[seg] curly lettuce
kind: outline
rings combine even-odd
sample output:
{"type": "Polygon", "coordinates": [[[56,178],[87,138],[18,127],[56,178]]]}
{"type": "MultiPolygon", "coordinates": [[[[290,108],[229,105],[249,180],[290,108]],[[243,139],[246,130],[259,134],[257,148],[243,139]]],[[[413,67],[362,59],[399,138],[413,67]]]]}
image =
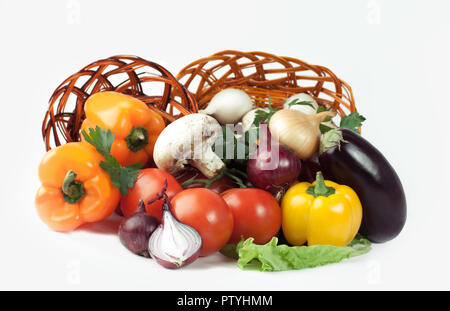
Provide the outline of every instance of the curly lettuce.
{"type": "Polygon", "coordinates": [[[278,239],[275,237],[266,244],[262,245],[253,244],[254,238],[249,238],[234,245],[227,245],[221,251],[225,256],[236,259],[238,267],[243,270],[275,271],[296,270],[307,268],[311,268],[328,264],[340,262],[344,259],[365,254],[371,249],[371,243],[366,239],[362,237],[357,237],[349,244],[343,247],[328,245],[298,246],[277,245],[278,239]]]}

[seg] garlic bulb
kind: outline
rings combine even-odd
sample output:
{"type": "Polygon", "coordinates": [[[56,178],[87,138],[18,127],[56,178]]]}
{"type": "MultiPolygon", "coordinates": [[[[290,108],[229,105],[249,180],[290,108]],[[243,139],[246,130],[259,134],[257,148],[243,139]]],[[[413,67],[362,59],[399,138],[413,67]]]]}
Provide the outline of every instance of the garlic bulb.
{"type": "Polygon", "coordinates": [[[228,124],[234,124],[240,121],[244,114],[251,110],[254,106],[252,101],[250,97],[244,91],[237,89],[232,88],[228,88],[221,91],[214,96],[209,103],[206,109],[198,111],[201,113],[204,113],[212,116],[223,125],[228,124]]]}
{"type": "Polygon", "coordinates": [[[293,95],[287,99],[283,102],[283,108],[286,109],[290,109],[297,110],[306,114],[314,114],[316,113],[319,106],[313,97],[305,93],[300,93],[293,95]],[[303,104],[295,105],[291,105],[289,108],[289,104],[295,100],[297,99],[297,102],[309,102],[310,105],[301,105],[303,104]]]}
{"type": "Polygon", "coordinates": [[[280,143],[287,146],[293,150],[300,159],[309,159],[318,149],[321,132],[320,131],[320,123],[329,117],[335,116],[337,112],[331,111],[326,111],[316,114],[309,115],[296,110],[288,109],[284,109],[276,112],[270,119],[269,128],[271,134],[278,139],[280,143]]]}
{"type": "Polygon", "coordinates": [[[268,108],[257,108],[252,110],[251,110],[245,114],[242,118],[242,131],[245,132],[249,130],[254,121],[256,114],[257,111],[261,110],[266,112],[270,112],[268,108]]]}

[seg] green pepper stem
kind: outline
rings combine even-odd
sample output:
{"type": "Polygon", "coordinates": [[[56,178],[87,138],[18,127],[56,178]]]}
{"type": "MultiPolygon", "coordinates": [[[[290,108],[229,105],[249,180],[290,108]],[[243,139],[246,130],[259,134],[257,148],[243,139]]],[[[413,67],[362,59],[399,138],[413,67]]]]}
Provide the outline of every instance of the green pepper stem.
{"type": "Polygon", "coordinates": [[[316,181],[315,185],[308,188],[306,192],[314,196],[314,197],[323,196],[327,197],[328,196],[335,193],[335,188],[331,187],[327,187],[325,184],[324,178],[322,172],[320,172],[320,171],[316,173],[316,181]]]}
{"type": "Polygon", "coordinates": [[[69,203],[76,203],[78,202],[84,197],[85,193],[83,185],[81,182],[74,180],[77,176],[77,174],[69,169],[63,181],[63,183],[61,189],[63,196],[64,200],[69,203]]]}
{"type": "Polygon", "coordinates": [[[319,171],[316,175],[316,183],[314,188],[314,192],[316,195],[320,195],[325,194],[328,190],[324,182],[323,174],[319,171]]]}
{"type": "Polygon", "coordinates": [[[135,152],[147,146],[148,142],[148,131],[146,128],[139,126],[135,126],[130,132],[128,136],[127,136],[125,140],[129,149],[135,152]]]}

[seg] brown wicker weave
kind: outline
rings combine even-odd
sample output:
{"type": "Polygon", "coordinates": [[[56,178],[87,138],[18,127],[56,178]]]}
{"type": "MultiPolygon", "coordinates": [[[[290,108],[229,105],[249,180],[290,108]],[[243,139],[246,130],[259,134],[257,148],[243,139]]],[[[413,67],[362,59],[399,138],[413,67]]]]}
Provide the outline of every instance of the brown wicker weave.
{"type": "Polygon", "coordinates": [[[262,52],[245,52],[226,50],[196,61],[187,66],[178,73],[177,78],[189,91],[193,93],[200,109],[204,108],[213,96],[221,90],[230,87],[242,89],[252,97],[256,105],[260,107],[266,105],[269,97],[273,105],[279,109],[284,99],[294,94],[304,92],[315,98],[318,104],[337,111],[342,118],[347,113],[356,111],[353,95],[350,86],[339,78],[330,70],[322,66],[309,64],[300,60],[289,57],[281,57],[262,52]]]}
{"type": "Polygon", "coordinates": [[[97,92],[111,90],[121,92],[138,98],[146,103],[153,110],[161,114],[167,122],[171,122],[179,116],[188,114],[192,112],[197,112],[196,102],[192,95],[175,79],[173,75],[160,65],[138,57],[121,55],[93,62],[68,78],[56,89],[50,99],[48,108],[42,126],[42,133],[47,150],[51,149],[51,139],[52,135],[55,146],[59,146],[63,141],[68,142],[77,141],[81,138],[79,133],[81,124],[85,117],[83,108],[86,100],[89,96],[97,92]]]}
{"type": "Polygon", "coordinates": [[[52,137],[54,145],[58,146],[62,143],[80,140],[80,126],[85,117],[83,108],[86,100],[90,95],[102,91],[113,90],[134,96],[145,102],[153,110],[161,114],[168,124],[180,116],[202,110],[214,95],[221,90],[230,87],[238,88],[247,92],[259,107],[266,105],[270,96],[273,105],[279,109],[284,99],[291,95],[304,92],[315,98],[318,104],[337,111],[341,117],[356,110],[352,91],[349,85],[340,79],[330,70],[322,66],[312,65],[291,57],[279,57],[265,52],[242,52],[229,50],[220,52],[208,57],[197,60],[180,71],[176,78],[162,66],[135,56],[115,56],[97,61],[90,64],[68,78],[56,89],[50,99],[48,108],[42,126],[42,133],[47,151],[51,149],[52,137]]]}

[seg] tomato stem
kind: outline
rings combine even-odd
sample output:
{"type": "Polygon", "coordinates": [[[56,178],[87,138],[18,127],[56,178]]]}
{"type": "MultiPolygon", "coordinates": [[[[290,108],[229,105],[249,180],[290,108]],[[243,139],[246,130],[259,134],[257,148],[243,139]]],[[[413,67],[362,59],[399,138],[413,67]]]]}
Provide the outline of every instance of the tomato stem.
{"type": "Polygon", "coordinates": [[[229,168],[225,167],[224,169],[220,171],[217,175],[210,179],[197,179],[195,178],[199,175],[197,174],[191,178],[181,183],[182,188],[184,189],[189,186],[193,184],[199,183],[204,184],[206,189],[209,189],[212,185],[212,184],[220,179],[225,176],[227,176],[232,179],[234,183],[238,185],[241,188],[247,188],[242,179],[236,175],[241,175],[241,177],[246,178],[247,178],[246,174],[245,173],[233,168],[229,168]]]}

